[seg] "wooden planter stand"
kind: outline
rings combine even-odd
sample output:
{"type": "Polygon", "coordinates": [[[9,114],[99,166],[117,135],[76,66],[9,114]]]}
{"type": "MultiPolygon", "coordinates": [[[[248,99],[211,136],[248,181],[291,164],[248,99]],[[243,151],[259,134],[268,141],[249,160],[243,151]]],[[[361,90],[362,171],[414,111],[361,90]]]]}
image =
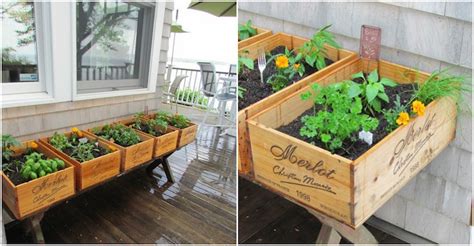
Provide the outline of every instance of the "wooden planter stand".
{"type": "MultiPolygon", "coordinates": [[[[278,131],[276,129],[291,122],[313,106],[312,100],[302,101],[299,95],[310,90],[310,85],[276,103],[248,120],[250,139],[253,156],[253,178],[259,183],[284,197],[293,199],[302,205],[318,211],[348,225],[353,228],[358,228],[377,210],[437,156],[454,139],[456,122],[456,103],[447,98],[441,98],[427,105],[425,115],[412,119],[408,125],[398,128],[372,147],[356,160],[350,160],[278,131]]],[[[367,73],[378,67],[380,77],[385,77],[400,83],[412,83],[417,79],[424,81],[430,75],[398,65],[383,61],[371,63],[359,59],[317,80],[318,84],[325,85],[347,79],[353,74],[360,71],[367,73]]]]}
{"type": "Polygon", "coordinates": [[[168,126],[169,128],[174,130],[178,130],[179,132],[178,148],[180,148],[194,141],[196,137],[198,127],[199,126],[191,122],[191,125],[183,129],[177,128],[173,126],[168,126]]]}
{"type": "MultiPolygon", "coordinates": [[[[251,170],[252,154],[250,147],[250,141],[248,133],[248,129],[247,120],[257,114],[281,100],[311,83],[318,80],[333,71],[343,67],[350,62],[358,58],[356,53],[347,50],[334,48],[330,46],[326,46],[327,50],[328,58],[334,61],[334,63],[319,71],[314,73],[295,83],[243,109],[238,112],[238,149],[239,153],[238,166],[240,176],[252,176],[251,170]]],[[[258,50],[263,49],[265,52],[270,51],[279,46],[285,46],[290,50],[302,46],[308,39],[303,38],[282,33],[278,33],[259,41],[242,49],[239,49],[239,53],[248,52],[247,57],[252,59],[256,59],[258,55],[258,50]]]]}
{"type": "Polygon", "coordinates": [[[272,31],[270,30],[265,29],[253,26],[257,31],[257,35],[251,37],[244,40],[239,41],[238,44],[238,49],[240,49],[244,48],[249,45],[261,40],[272,35],[272,31]]]}
{"type": "Polygon", "coordinates": [[[49,158],[57,158],[63,160],[65,163],[65,168],[56,172],[47,175],[15,186],[6,175],[2,172],[2,188],[3,200],[4,202],[13,214],[15,218],[21,220],[26,217],[44,209],[75,194],[74,183],[74,166],[66,159],[56,154],[40,142],[32,141],[22,143],[22,147],[15,149],[16,156],[17,155],[24,153],[28,145],[32,142],[34,142],[39,145],[36,151],[49,158]]]}

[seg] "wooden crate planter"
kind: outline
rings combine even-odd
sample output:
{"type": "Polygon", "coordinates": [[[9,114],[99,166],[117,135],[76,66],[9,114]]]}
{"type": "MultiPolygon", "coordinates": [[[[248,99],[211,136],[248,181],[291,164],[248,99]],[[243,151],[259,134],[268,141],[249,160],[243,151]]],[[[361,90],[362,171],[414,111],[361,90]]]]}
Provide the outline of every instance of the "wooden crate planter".
{"type": "Polygon", "coordinates": [[[198,127],[199,126],[191,122],[191,125],[183,129],[178,128],[171,126],[168,127],[174,130],[178,130],[179,132],[178,148],[180,148],[194,141],[196,137],[198,127]]]}
{"type": "MultiPolygon", "coordinates": [[[[329,59],[333,60],[334,63],[319,71],[314,73],[275,93],[243,109],[238,112],[238,147],[239,153],[238,166],[239,174],[245,176],[252,176],[251,170],[252,154],[250,147],[248,131],[248,126],[246,120],[252,117],[258,113],[314,81],[323,77],[334,70],[342,67],[357,58],[357,54],[347,50],[334,48],[327,45],[329,59]]],[[[260,41],[248,46],[243,49],[239,49],[239,53],[246,51],[249,58],[256,59],[260,48],[269,51],[281,45],[286,46],[289,50],[302,46],[308,39],[303,38],[282,33],[277,33],[260,41]]]]}
{"type": "Polygon", "coordinates": [[[32,141],[22,143],[22,147],[18,148],[15,153],[20,154],[24,152],[29,143],[34,142],[38,144],[36,151],[44,154],[44,156],[51,158],[59,158],[65,162],[65,168],[61,170],[36,179],[15,186],[10,179],[2,172],[2,185],[3,201],[16,218],[20,220],[28,216],[41,211],[51,206],[56,203],[65,199],[75,194],[75,186],[74,167],[68,160],[56,154],[40,142],[32,141]]]}
{"type": "MultiPolygon", "coordinates": [[[[153,157],[156,158],[164,155],[173,151],[177,149],[179,137],[179,130],[177,129],[168,128],[166,134],[156,137],[150,134],[134,129],[154,139],[154,146],[153,157]]],[[[135,122],[133,118],[132,118],[124,120],[119,122],[127,126],[129,126],[135,122]]]]}
{"type": "MultiPolygon", "coordinates": [[[[355,160],[350,160],[275,130],[282,125],[287,125],[313,106],[312,100],[303,101],[299,98],[302,93],[311,90],[308,86],[294,93],[248,120],[253,161],[254,180],[287,198],[314,209],[356,228],[361,225],[380,207],[405,185],[413,177],[433,160],[454,138],[456,122],[456,104],[448,98],[441,98],[427,105],[424,116],[418,116],[407,125],[396,129],[355,160]]],[[[360,71],[369,72],[378,67],[380,76],[389,78],[400,83],[411,83],[417,75],[421,81],[427,80],[428,74],[420,73],[405,67],[383,61],[371,64],[359,59],[316,81],[323,85],[350,78],[352,74],[360,71]]]]}
{"type": "Polygon", "coordinates": [[[272,31],[270,30],[265,29],[257,27],[254,26],[255,29],[256,27],[257,33],[256,35],[246,39],[238,42],[238,50],[247,46],[263,39],[272,35],[272,31]]]}
{"type": "Polygon", "coordinates": [[[101,139],[105,141],[109,144],[120,150],[121,154],[121,160],[120,171],[123,172],[128,170],[132,168],[150,161],[153,157],[154,139],[147,134],[133,129],[139,136],[141,140],[141,142],[131,146],[125,147],[98,136],[92,133],[92,129],[88,129],[85,134],[101,139]]]}
{"type": "MultiPolygon", "coordinates": [[[[120,163],[121,155],[120,151],[116,150],[108,154],[81,163],[55,147],[49,143],[50,137],[40,139],[40,142],[49,148],[64,159],[71,163],[75,167],[76,181],[76,189],[80,191],[95,185],[102,183],[110,178],[114,177],[120,173],[120,163]]],[[[107,149],[110,149],[109,144],[105,141],[96,137],[89,135],[84,131],[83,132],[85,137],[91,140],[97,140],[100,146],[107,149]]],[[[64,134],[68,137],[72,134],[69,132],[64,134]]]]}

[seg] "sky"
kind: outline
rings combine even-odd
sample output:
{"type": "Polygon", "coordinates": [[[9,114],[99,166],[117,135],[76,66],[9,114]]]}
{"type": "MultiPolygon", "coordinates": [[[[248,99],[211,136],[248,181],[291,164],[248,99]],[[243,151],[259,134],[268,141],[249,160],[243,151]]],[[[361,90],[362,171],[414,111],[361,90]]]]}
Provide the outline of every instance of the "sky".
{"type": "MultiPolygon", "coordinates": [[[[183,64],[178,61],[183,59],[192,60],[194,64],[199,61],[210,61],[215,63],[217,71],[228,71],[229,64],[235,64],[237,59],[237,17],[216,17],[210,14],[198,10],[187,9],[191,0],[174,1],[173,21],[175,21],[176,14],[176,10],[179,10],[178,19],[177,23],[181,25],[184,30],[189,33],[180,33],[176,34],[176,40],[174,52],[174,59],[173,66],[176,67],[179,65],[193,65],[191,64],[183,64]]],[[[169,43],[168,62],[170,62],[173,44],[173,32],[169,43]]],[[[195,64],[193,68],[199,68],[195,64]]]]}

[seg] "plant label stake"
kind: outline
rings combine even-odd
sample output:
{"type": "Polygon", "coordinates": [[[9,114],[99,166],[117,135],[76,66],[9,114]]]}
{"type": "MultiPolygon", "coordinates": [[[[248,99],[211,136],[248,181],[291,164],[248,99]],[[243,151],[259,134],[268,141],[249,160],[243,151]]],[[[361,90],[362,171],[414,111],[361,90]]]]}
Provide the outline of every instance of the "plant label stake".
{"type": "Polygon", "coordinates": [[[265,70],[266,66],[266,58],[264,50],[262,49],[263,50],[259,50],[258,57],[258,66],[260,71],[261,83],[264,84],[263,79],[263,71],[265,70]]]}
{"type": "MultiPolygon", "coordinates": [[[[360,49],[360,57],[369,60],[367,67],[371,63],[369,62],[374,60],[377,61],[379,60],[380,56],[381,36],[381,28],[373,26],[365,25],[361,26],[360,49]]],[[[378,62],[377,63],[377,69],[378,67],[378,62]]]]}

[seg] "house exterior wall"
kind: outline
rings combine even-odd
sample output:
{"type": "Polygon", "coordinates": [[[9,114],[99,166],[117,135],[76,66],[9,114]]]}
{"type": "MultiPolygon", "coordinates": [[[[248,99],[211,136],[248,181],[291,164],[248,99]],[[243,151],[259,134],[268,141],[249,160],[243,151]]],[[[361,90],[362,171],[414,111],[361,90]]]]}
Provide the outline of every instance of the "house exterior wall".
{"type": "MultiPolygon", "coordinates": [[[[393,62],[429,72],[439,69],[453,66],[451,72],[471,77],[472,71],[472,2],[462,3],[380,3],[376,2],[364,3],[264,3],[239,2],[239,23],[243,23],[250,19],[257,26],[273,30],[274,33],[283,32],[309,38],[319,28],[328,24],[332,24],[330,31],[336,35],[337,40],[344,48],[357,51],[359,47],[360,28],[362,24],[382,27],[382,43],[381,58],[393,62]]],[[[438,243],[469,243],[472,236],[470,226],[471,222],[472,162],[472,115],[468,112],[460,112],[457,123],[456,138],[437,158],[381,208],[374,215],[406,230],[438,243]]],[[[471,98],[465,98],[465,102],[471,105],[471,98]]]]}
{"type": "Polygon", "coordinates": [[[172,18],[173,2],[167,2],[166,7],[163,28],[157,86],[156,93],[116,97],[88,100],[65,102],[32,106],[17,107],[2,109],[2,134],[11,134],[21,140],[35,139],[50,135],[56,131],[64,131],[74,126],[81,129],[85,129],[132,115],[137,112],[144,110],[146,105],[150,111],[158,109],[169,110],[169,106],[161,104],[161,92],[166,70],[167,54],[169,47],[169,41],[171,29],[172,18]]]}

